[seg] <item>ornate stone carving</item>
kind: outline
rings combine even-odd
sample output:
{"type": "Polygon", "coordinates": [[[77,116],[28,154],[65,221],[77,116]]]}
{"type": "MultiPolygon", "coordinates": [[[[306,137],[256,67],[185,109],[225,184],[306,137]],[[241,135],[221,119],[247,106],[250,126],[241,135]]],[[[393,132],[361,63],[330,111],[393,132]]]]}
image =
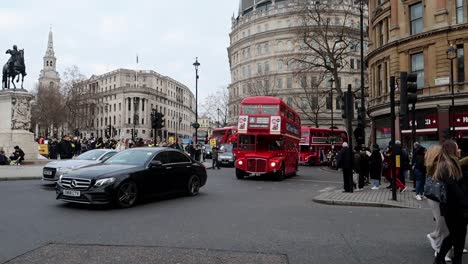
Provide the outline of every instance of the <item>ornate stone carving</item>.
{"type": "Polygon", "coordinates": [[[14,96],[13,100],[12,111],[11,117],[12,123],[11,129],[14,130],[24,130],[28,131],[30,128],[31,113],[30,108],[30,103],[31,99],[28,97],[19,97],[15,98],[14,96]]]}

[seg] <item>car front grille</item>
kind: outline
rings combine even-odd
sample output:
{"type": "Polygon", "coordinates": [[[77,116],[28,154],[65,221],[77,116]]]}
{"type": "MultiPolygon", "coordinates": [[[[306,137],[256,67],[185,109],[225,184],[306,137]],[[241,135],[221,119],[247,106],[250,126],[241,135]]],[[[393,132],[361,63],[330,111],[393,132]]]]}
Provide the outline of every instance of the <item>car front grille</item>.
{"type": "Polygon", "coordinates": [[[91,180],[87,179],[75,178],[62,178],[61,183],[61,185],[65,188],[79,190],[85,190],[89,188],[91,184],[91,180]]]}
{"type": "Polygon", "coordinates": [[[266,171],[267,162],[266,159],[247,159],[247,171],[249,172],[253,172],[257,173],[258,172],[265,173],[266,171]]]}
{"type": "Polygon", "coordinates": [[[43,170],[43,177],[47,179],[54,179],[56,174],[57,170],[58,169],[54,168],[45,167],[43,170]],[[53,173],[50,175],[46,175],[44,172],[46,171],[50,171],[53,173]]]}

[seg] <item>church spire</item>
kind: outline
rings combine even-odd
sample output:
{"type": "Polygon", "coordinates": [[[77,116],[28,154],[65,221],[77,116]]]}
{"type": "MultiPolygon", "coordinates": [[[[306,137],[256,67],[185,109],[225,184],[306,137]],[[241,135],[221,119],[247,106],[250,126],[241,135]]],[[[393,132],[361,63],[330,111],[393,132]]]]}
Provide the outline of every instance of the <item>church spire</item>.
{"type": "Polygon", "coordinates": [[[55,57],[55,55],[53,45],[53,37],[52,28],[50,28],[48,39],[48,43],[46,52],[45,57],[55,57]]]}

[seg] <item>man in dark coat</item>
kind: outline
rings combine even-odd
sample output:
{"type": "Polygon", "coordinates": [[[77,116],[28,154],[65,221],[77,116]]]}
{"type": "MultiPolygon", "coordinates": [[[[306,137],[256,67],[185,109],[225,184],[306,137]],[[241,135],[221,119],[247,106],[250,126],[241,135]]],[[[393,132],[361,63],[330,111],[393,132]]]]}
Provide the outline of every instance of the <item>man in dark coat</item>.
{"type": "Polygon", "coordinates": [[[74,149],[70,138],[67,134],[66,136],[64,136],[62,140],[59,144],[59,148],[58,146],[59,151],[60,159],[72,159],[74,154],[74,149]]]}
{"type": "Polygon", "coordinates": [[[353,162],[352,150],[350,149],[349,149],[348,145],[345,141],[342,145],[342,148],[337,157],[337,166],[342,169],[343,173],[344,191],[347,192],[352,192],[352,188],[353,188],[352,184],[353,162]]]}
{"type": "Polygon", "coordinates": [[[373,146],[372,153],[370,158],[369,165],[370,177],[373,183],[373,187],[370,189],[374,190],[378,190],[380,186],[380,182],[382,174],[383,164],[383,156],[380,151],[380,148],[378,144],[374,144],[373,146]]]}

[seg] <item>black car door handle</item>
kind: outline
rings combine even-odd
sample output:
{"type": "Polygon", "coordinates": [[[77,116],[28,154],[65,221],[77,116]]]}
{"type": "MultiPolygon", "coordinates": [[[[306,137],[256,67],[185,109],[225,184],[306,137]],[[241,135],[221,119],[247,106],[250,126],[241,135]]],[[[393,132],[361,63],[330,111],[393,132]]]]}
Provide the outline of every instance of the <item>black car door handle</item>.
{"type": "Polygon", "coordinates": [[[189,165],[185,167],[190,168],[191,168],[191,165],[189,165]]]}
{"type": "Polygon", "coordinates": [[[166,167],[166,170],[168,170],[172,169],[172,167],[166,167]]]}

